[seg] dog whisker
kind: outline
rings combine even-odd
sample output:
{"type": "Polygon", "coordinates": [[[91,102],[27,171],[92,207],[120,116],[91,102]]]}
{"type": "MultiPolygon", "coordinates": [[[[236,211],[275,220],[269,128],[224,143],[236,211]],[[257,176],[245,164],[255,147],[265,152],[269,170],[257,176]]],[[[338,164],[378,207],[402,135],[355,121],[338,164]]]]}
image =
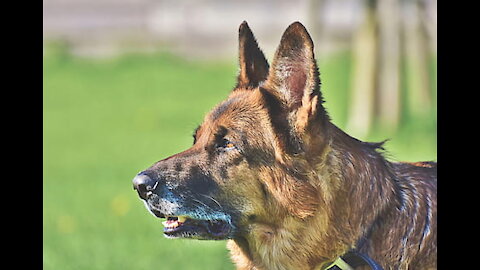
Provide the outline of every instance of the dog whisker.
{"type": "Polygon", "coordinates": [[[223,210],[223,207],[222,206],[217,200],[210,196],[203,194],[199,194],[211,200],[217,204],[220,208],[221,209],[223,210]]]}
{"type": "Polygon", "coordinates": [[[192,201],[199,203],[207,208],[211,210],[215,210],[211,208],[211,207],[204,203],[199,200],[195,199],[192,199],[192,201]]]}

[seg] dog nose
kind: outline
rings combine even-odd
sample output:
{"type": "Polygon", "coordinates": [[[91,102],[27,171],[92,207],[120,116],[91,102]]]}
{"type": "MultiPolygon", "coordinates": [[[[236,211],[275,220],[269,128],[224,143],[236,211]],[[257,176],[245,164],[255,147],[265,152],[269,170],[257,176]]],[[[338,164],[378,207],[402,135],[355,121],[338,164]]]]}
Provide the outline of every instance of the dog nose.
{"type": "Polygon", "coordinates": [[[139,173],[133,180],[133,187],[138,193],[141,198],[145,200],[147,199],[148,195],[152,193],[152,192],[156,187],[157,181],[156,181],[147,175],[143,173],[139,173]]]}

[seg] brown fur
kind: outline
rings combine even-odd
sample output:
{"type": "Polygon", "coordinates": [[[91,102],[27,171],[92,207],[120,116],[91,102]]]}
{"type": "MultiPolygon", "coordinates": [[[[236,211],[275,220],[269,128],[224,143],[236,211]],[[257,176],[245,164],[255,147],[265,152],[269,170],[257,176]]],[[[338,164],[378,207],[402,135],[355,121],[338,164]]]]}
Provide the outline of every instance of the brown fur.
{"type": "Polygon", "coordinates": [[[386,269],[436,269],[436,162],[396,163],[388,161],[381,155],[382,144],[362,142],[348,135],[331,123],[322,103],[319,75],[313,51],[313,43],[306,29],[298,22],[289,26],[285,31],[270,68],[245,21],[240,27],[240,71],[237,85],[227,99],[206,115],[204,121],[195,133],[195,143],[189,150],[158,162],[146,171],[168,184],[173,182],[185,194],[205,193],[232,217],[235,229],[228,241],[228,247],[238,269],[322,269],[352,248],[369,255],[386,269]],[[236,148],[219,147],[219,141],[228,139],[236,148]],[[192,182],[207,179],[202,187],[191,187],[192,182]]]}

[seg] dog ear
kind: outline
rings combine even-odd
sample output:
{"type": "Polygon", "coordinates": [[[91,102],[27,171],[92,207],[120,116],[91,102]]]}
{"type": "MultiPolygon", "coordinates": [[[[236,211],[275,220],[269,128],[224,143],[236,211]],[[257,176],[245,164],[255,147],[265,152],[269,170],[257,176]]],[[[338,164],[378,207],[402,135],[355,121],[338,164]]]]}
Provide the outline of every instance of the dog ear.
{"type": "Polygon", "coordinates": [[[289,111],[298,111],[296,122],[297,128],[301,128],[305,126],[310,118],[321,110],[325,116],[326,114],[321,104],[323,102],[320,91],[320,81],[318,69],[314,55],[314,47],[313,42],[309,34],[303,25],[298,22],[293,22],[285,31],[281,39],[280,44],[276,51],[268,77],[263,87],[272,91],[285,103],[289,111]]]}
{"type": "Polygon", "coordinates": [[[247,88],[252,89],[258,87],[259,83],[265,81],[268,75],[269,65],[263,53],[259,48],[257,42],[246,21],[244,21],[239,28],[239,61],[240,71],[237,80],[236,88],[247,88]]]}

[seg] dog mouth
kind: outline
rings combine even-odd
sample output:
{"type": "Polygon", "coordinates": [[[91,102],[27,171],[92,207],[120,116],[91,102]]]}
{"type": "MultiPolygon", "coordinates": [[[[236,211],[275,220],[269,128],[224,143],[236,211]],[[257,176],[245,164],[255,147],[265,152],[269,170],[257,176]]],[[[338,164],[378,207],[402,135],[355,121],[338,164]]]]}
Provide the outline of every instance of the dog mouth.
{"type": "Polygon", "coordinates": [[[209,240],[217,240],[226,239],[230,232],[230,226],[228,222],[224,220],[218,219],[214,219],[210,220],[206,219],[196,219],[186,216],[166,216],[166,220],[161,223],[164,225],[164,235],[170,238],[189,238],[209,240]]]}
{"type": "Polygon", "coordinates": [[[200,209],[194,209],[190,210],[182,207],[168,208],[161,208],[165,205],[160,205],[156,206],[149,202],[145,201],[145,205],[149,212],[158,218],[160,218],[164,227],[163,233],[168,238],[188,238],[202,240],[224,240],[232,238],[235,230],[229,215],[220,211],[216,211],[209,213],[200,209]]]}

